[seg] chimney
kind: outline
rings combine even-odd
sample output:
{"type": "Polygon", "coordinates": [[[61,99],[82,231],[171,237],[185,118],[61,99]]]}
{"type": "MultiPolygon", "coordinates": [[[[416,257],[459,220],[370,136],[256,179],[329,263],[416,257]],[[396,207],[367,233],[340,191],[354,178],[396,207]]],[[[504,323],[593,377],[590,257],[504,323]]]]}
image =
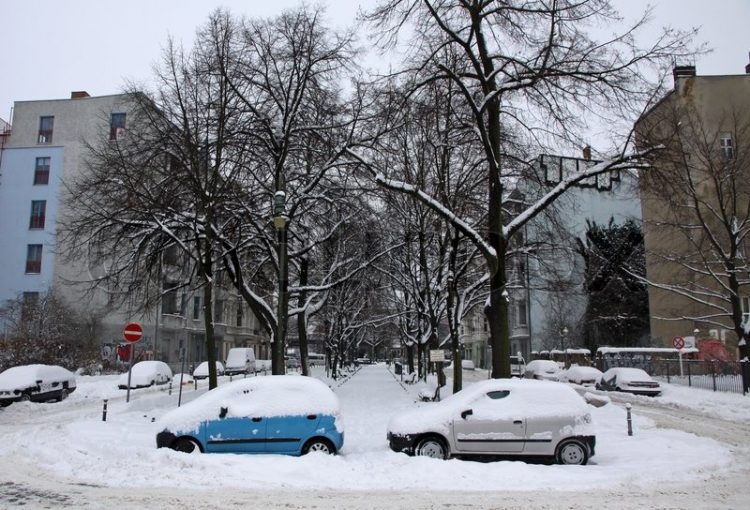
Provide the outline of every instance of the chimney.
{"type": "MultiPolygon", "coordinates": [[[[750,74],[750,63],[745,66],[745,72],[746,74],[750,74]]],[[[749,55],[750,57],[750,52],[749,55]]]]}
{"type": "Polygon", "coordinates": [[[72,91],[71,94],[71,99],[78,99],[87,98],[91,96],[85,91],[72,91]]]}
{"type": "Polygon", "coordinates": [[[591,147],[587,145],[588,146],[584,147],[582,151],[584,160],[589,161],[591,160],[591,147]]]}
{"type": "Polygon", "coordinates": [[[696,66],[675,66],[673,69],[673,75],[675,86],[676,88],[679,77],[680,78],[696,77],[696,66]]]}

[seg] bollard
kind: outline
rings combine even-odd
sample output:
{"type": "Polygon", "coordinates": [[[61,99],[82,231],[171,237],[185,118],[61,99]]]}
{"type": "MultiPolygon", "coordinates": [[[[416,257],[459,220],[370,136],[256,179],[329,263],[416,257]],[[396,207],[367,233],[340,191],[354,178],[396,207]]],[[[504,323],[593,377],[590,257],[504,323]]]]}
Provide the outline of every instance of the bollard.
{"type": "Polygon", "coordinates": [[[632,436],[633,435],[632,426],[631,407],[632,407],[630,403],[627,403],[625,407],[626,407],[627,415],[627,422],[628,436],[632,436]]]}
{"type": "Polygon", "coordinates": [[[107,406],[108,400],[106,399],[103,400],[103,404],[102,421],[106,422],[107,414],[107,406]]]}
{"type": "Polygon", "coordinates": [[[196,379],[194,379],[194,387],[197,392],[198,386],[198,380],[196,379]]]}
{"type": "Polygon", "coordinates": [[[172,381],[170,380],[169,384],[168,395],[171,396],[172,392],[172,381]]]}

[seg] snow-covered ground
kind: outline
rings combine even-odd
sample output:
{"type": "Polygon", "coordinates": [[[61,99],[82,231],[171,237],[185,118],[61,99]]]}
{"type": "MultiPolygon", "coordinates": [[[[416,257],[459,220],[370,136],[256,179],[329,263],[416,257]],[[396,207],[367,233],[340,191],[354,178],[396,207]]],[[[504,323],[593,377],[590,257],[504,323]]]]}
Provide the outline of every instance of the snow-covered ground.
{"type": "MultiPolygon", "coordinates": [[[[617,394],[617,400],[600,408],[591,407],[597,434],[596,454],[587,466],[560,466],[509,461],[483,462],[415,458],[390,451],[386,439],[386,425],[393,414],[432,403],[416,403],[420,385],[404,385],[383,365],[369,365],[343,381],[326,380],[321,372],[315,374],[330,384],[340,399],[346,428],[345,444],[340,456],[313,454],[299,458],[273,455],[189,455],[155,447],[156,420],[177,405],[177,390],[168,396],[165,386],[131,391],[131,403],[125,403],[124,391],[116,388],[117,376],[78,377],[78,389],[65,401],[53,404],[17,403],[0,411],[0,472],[10,473],[10,466],[23,465],[26,472],[38,472],[38,477],[64,480],[77,485],[118,488],[222,490],[232,488],[243,490],[384,491],[541,491],[549,489],[583,494],[590,490],[658,487],[662,483],[673,482],[677,472],[681,482],[704,481],[719,473],[738,469],[738,459],[729,444],[678,430],[657,427],[655,421],[635,412],[633,418],[634,436],[628,437],[623,400],[649,406],[665,404],[669,409],[684,409],[742,423],[750,421],[750,398],[666,385],[663,397],[651,398],[617,394]],[[109,399],[107,422],[102,421],[102,400],[109,399]]],[[[183,386],[183,403],[205,392],[208,383],[201,381],[197,392],[192,385],[183,386]]],[[[466,384],[487,376],[478,371],[465,373],[466,384]]],[[[3,502],[0,486],[0,508],[3,502]]]]}

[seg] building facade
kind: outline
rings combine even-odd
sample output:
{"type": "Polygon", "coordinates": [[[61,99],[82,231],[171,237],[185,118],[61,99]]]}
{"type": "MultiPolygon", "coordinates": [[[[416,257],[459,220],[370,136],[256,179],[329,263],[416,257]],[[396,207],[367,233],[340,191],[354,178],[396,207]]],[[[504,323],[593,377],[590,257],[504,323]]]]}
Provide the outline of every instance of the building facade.
{"type": "Polygon", "coordinates": [[[674,88],[637,122],[636,129],[641,144],[660,145],[665,148],[655,156],[654,168],[643,174],[640,181],[644,227],[652,336],[657,344],[671,347],[674,337],[718,338],[731,347],[737,346],[733,319],[741,316],[747,326],[750,309],[750,268],[747,263],[750,246],[750,158],[746,148],[750,142],[750,64],[742,75],[700,76],[693,65],[674,68],[674,88]]]}
{"type": "MultiPolygon", "coordinates": [[[[64,255],[65,248],[57,238],[59,221],[65,214],[65,183],[83,171],[88,145],[127,136],[128,104],[126,95],[92,97],[82,91],[72,93],[70,99],[15,102],[11,124],[0,123],[0,235],[4,241],[0,245],[0,303],[20,298],[30,302],[52,289],[77,310],[97,317],[99,321],[103,361],[115,361],[116,346],[121,343],[123,326],[130,321],[140,322],[144,328],[144,337],[137,347],[144,357],[160,359],[177,366],[184,356],[189,367],[206,359],[201,293],[188,290],[169,290],[169,260],[164,264],[163,297],[157,311],[140,312],[137,302],[113,306],[105,288],[91,291],[86,284],[97,270],[84,260],[70,261],[64,255]]],[[[269,345],[255,316],[231,288],[220,286],[215,297],[217,359],[223,360],[231,347],[254,347],[258,358],[268,357],[269,345]]]]}

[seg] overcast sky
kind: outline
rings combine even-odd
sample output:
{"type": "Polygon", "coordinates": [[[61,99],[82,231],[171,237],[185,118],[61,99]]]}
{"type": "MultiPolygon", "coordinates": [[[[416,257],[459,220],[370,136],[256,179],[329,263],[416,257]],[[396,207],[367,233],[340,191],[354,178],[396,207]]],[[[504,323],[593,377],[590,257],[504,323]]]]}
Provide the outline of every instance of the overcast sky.
{"type": "MultiPolygon", "coordinates": [[[[298,4],[296,0],[0,0],[0,32],[3,43],[0,57],[0,118],[8,120],[13,101],[67,98],[72,90],[87,90],[92,96],[120,93],[126,80],[145,82],[150,79],[152,67],[169,35],[190,45],[196,29],[216,7],[223,6],[234,12],[252,16],[266,17],[298,4]]],[[[698,74],[743,74],[750,49],[750,0],[653,0],[656,9],[653,27],[671,26],[677,28],[701,27],[701,39],[714,48],[714,52],[697,60],[698,74]]],[[[342,27],[353,24],[359,6],[370,7],[375,1],[339,0],[320,0],[321,4],[328,6],[328,16],[333,26],[342,27]]],[[[627,16],[633,16],[648,4],[643,0],[615,0],[627,16]]]]}

